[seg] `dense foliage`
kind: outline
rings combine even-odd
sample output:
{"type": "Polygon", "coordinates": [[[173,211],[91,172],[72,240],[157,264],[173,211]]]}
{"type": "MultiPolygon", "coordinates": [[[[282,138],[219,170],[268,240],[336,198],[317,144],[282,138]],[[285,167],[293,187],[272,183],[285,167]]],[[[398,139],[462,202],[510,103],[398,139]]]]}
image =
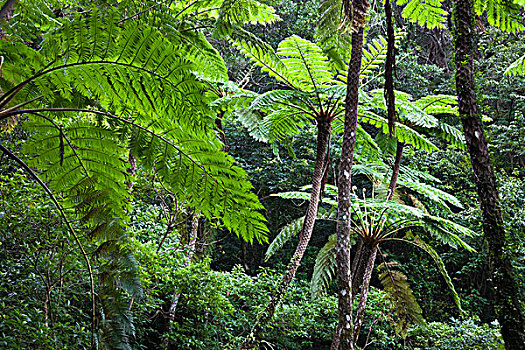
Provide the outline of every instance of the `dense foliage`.
{"type": "MultiPolygon", "coordinates": [[[[239,349],[266,312],[265,308],[282,289],[276,312],[256,337],[259,349],[330,349],[338,321],[337,250],[338,168],[342,152],[351,39],[358,17],[347,17],[348,4],[360,1],[228,0],[163,1],[4,0],[0,10],[0,349],[239,349]],[[297,261],[295,246],[303,244],[307,228],[311,236],[297,261]],[[305,227],[312,201],[316,203],[311,227],[305,227]],[[282,287],[294,262],[298,265],[286,287],[282,287]],[[321,150],[319,139],[324,131],[327,141],[321,150]]],[[[371,265],[370,286],[353,297],[353,310],[359,309],[363,294],[366,306],[355,346],[360,349],[505,349],[497,319],[491,251],[482,230],[484,220],[459,115],[455,81],[453,6],[447,1],[392,0],[395,29],[395,124],[391,119],[384,87],[388,40],[383,1],[371,1],[366,20],[355,137],[352,176],[350,252],[357,258],[364,243],[373,242],[378,252],[371,265]]],[[[473,70],[480,111],[498,187],[509,257],[522,311],[525,307],[525,55],[523,1],[475,1],[474,5],[476,44],[473,70]]]]}

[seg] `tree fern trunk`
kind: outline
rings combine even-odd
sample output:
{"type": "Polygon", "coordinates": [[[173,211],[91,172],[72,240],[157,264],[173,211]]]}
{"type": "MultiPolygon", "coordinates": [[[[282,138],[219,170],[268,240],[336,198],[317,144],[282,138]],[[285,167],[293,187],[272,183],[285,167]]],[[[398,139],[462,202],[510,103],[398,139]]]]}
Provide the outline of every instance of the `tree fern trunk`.
{"type": "Polygon", "coordinates": [[[276,291],[272,297],[264,312],[260,315],[254,327],[249,335],[241,346],[241,349],[250,349],[255,346],[262,330],[270,321],[295,274],[302,258],[305,252],[311,237],[318,211],[318,207],[320,196],[320,191],[325,168],[325,156],[331,130],[331,126],[330,121],[329,120],[318,120],[318,128],[316,158],[312,180],[312,190],[302,229],[299,238],[299,242],[295,252],[289,264],[286,272],[276,291]]]}
{"type": "Polygon", "coordinates": [[[390,182],[387,196],[387,200],[391,200],[393,197],[395,189],[397,185],[397,182],[400,169],[401,163],[404,147],[404,143],[398,141],[397,143],[396,150],[396,154],[393,169],[393,171],[390,182]]]}
{"type": "Polygon", "coordinates": [[[357,260],[355,266],[357,267],[353,270],[352,281],[352,300],[353,302],[356,298],[362,285],[367,267],[368,262],[371,255],[376,244],[370,244],[370,242],[365,242],[363,238],[360,237],[359,239],[361,243],[359,249],[356,253],[355,260],[357,260]]]}
{"type": "Polygon", "coordinates": [[[351,189],[351,175],[356,137],[359,81],[363,48],[363,27],[359,27],[358,31],[352,34],[352,49],[347,80],[347,93],[345,105],[345,123],[338,179],[338,216],[336,252],[337,274],[338,306],[338,325],[331,346],[332,350],[345,349],[353,349],[352,336],[352,281],[350,255],[350,229],[351,203],[350,199],[351,189]]]}
{"type": "Polygon", "coordinates": [[[459,111],[464,130],[466,142],[475,178],[475,182],[483,217],[483,228],[489,251],[489,259],[495,296],[495,307],[506,349],[518,350],[525,348],[524,324],[519,302],[516,283],[513,276],[513,268],[508,255],[505,249],[506,239],[500,207],[495,177],[490,161],[487,142],[483,132],[480,115],[476,100],[474,85],[473,47],[474,43],[473,32],[473,5],[472,0],[457,0],[455,7],[456,35],[456,83],[459,111]]]}
{"type": "MultiPolygon", "coordinates": [[[[377,243],[373,242],[368,254],[365,266],[361,288],[360,298],[358,306],[356,313],[356,318],[353,333],[353,341],[354,345],[357,342],[363,322],[364,318],[364,312],[366,308],[367,300],[372,272],[374,267],[378,249],[377,243]]],[[[367,242],[365,242],[364,246],[367,246],[367,242]]]]}

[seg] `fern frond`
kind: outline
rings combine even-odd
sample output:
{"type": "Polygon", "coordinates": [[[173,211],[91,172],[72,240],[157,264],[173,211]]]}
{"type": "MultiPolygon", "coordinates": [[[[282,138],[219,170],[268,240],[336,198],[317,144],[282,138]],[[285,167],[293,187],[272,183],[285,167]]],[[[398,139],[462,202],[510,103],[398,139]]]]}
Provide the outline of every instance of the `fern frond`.
{"type": "Polygon", "coordinates": [[[276,110],[265,118],[262,127],[270,142],[287,140],[286,139],[291,136],[297,134],[310,123],[310,119],[301,112],[286,108],[276,110]]]}
{"type": "Polygon", "coordinates": [[[264,72],[291,87],[296,86],[296,80],[294,76],[289,73],[285,65],[272,47],[258,38],[254,35],[241,29],[235,29],[230,35],[230,39],[234,47],[236,47],[239,51],[253,62],[258,67],[264,72]]]}
{"type": "Polygon", "coordinates": [[[520,14],[520,3],[517,3],[511,0],[476,0],[474,3],[474,9],[477,15],[481,15],[486,12],[489,24],[507,32],[514,33],[519,32],[524,30],[523,19],[520,14]]]}
{"type": "Polygon", "coordinates": [[[514,62],[506,69],[504,74],[508,76],[519,75],[525,75],[525,55],[524,55],[514,62]]]}
{"type": "Polygon", "coordinates": [[[397,0],[396,3],[400,6],[406,5],[402,12],[402,16],[410,20],[411,22],[416,23],[421,26],[425,26],[430,29],[439,28],[445,28],[448,13],[443,8],[443,0],[397,0]]]}
{"type": "Polygon", "coordinates": [[[322,247],[317,255],[310,285],[310,293],[313,298],[321,296],[328,288],[330,281],[335,277],[336,271],[336,251],[337,235],[335,234],[330,235],[327,243],[322,247]]]}
{"type": "MultiPolygon", "coordinates": [[[[156,166],[166,183],[171,185],[174,192],[190,201],[193,207],[201,208],[204,215],[210,217],[223,217],[224,224],[239,235],[249,240],[265,240],[264,220],[258,210],[263,208],[254,195],[243,171],[233,165],[233,159],[222,152],[222,147],[213,131],[213,119],[202,92],[205,87],[193,74],[195,66],[183,52],[179,44],[170,42],[160,33],[153,29],[136,26],[131,22],[122,28],[116,25],[116,15],[113,11],[106,16],[95,11],[89,19],[80,19],[73,21],[47,38],[41,52],[51,63],[23,83],[32,96],[40,94],[44,97],[37,103],[67,103],[72,88],[105,109],[118,114],[133,115],[134,120],[114,116],[107,113],[91,111],[109,125],[127,126],[132,125],[148,135],[148,140],[139,152],[144,163],[156,166]],[[143,150],[150,144],[151,149],[143,150]],[[246,219],[240,219],[246,213],[246,219]]],[[[54,110],[75,111],[76,109],[59,109],[54,110]]],[[[43,109],[50,112],[54,109],[43,109]]]]}
{"type": "Polygon", "coordinates": [[[258,112],[247,109],[241,109],[236,112],[236,116],[238,121],[247,129],[249,134],[256,140],[262,142],[268,142],[268,135],[267,131],[263,126],[263,117],[258,112]]]}
{"type": "Polygon", "coordinates": [[[461,314],[464,314],[464,311],[461,306],[461,302],[458,294],[456,291],[452,281],[446,269],[443,261],[437,252],[429,245],[420,238],[409,233],[408,235],[403,238],[403,240],[415,245],[424,251],[431,256],[443,277],[452,294],[455,303],[459,310],[461,314]]]}
{"type": "Polygon", "coordinates": [[[180,50],[186,53],[187,56],[193,58],[192,60],[195,66],[193,73],[199,78],[213,83],[220,82],[228,82],[227,68],[225,62],[220,54],[206,39],[203,33],[190,30],[176,32],[176,34],[180,41],[180,50]]]}
{"type": "Polygon", "coordinates": [[[318,9],[319,15],[319,21],[316,27],[316,32],[315,36],[317,44],[321,47],[325,55],[329,57],[335,68],[341,71],[346,71],[347,62],[349,61],[349,54],[351,47],[351,29],[352,25],[351,21],[345,20],[342,0],[322,0],[318,9]]]}
{"type": "Polygon", "coordinates": [[[287,242],[293,237],[294,237],[301,231],[304,221],[304,217],[299,217],[301,218],[296,219],[289,224],[283,227],[279,233],[269,246],[266,252],[265,261],[268,261],[270,257],[274,255],[277,251],[281,249],[284,245],[287,242]]]}
{"type": "MultiPolygon", "coordinates": [[[[269,246],[266,253],[265,257],[265,261],[268,261],[271,256],[272,256],[279,250],[292,238],[299,234],[302,228],[304,220],[304,217],[299,217],[301,218],[296,219],[289,224],[283,227],[279,233],[269,246]]],[[[317,217],[318,220],[333,220],[337,213],[333,210],[324,210],[323,208],[319,208],[319,211],[317,217]]],[[[306,197],[306,201],[310,198],[308,193],[296,192],[290,193],[285,193],[283,198],[302,198],[306,197]]],[[[277,196],[281,196],[281,194],[277,194],[277,196]]]]}
{"type": "Polygon", "coordinates": [[[394,306],[393,310],[397,319],[395,327],[396,333],[400,334],[405,339],[412,324],[424,324],[424,320],[422,315],[422,311],[413,294],[405,274],[395,268],[400,264],[396,262],[383,262],[378,266],[379,278],[384,290],[388,295],[394,306]]]}
{"type": "Polygon", "coordinates": [[[233,26],[241,26],[247,23],[256,24],[270,24],[281,19],[275,13],[275,11],[272,7],[254,0],[224,0],[221,5],[219,11],[219,15],[216,22],[215,27],[216,34],[220,36],[224,36],[232,34],[233,30],[233,26]]]}
{"type": "Polygon", "coordinates": [[[444,208],[451,211],[446,202],[448,202],[453,205],[459,208],[464,208],[461,202],[454,196],[427,184],[414,180],[407,181],[400,179],[398,182],[400,186],[403,186],[410,189],[439,204],[444,208]]]}
{"type": "MultiPolygon", "coordinates": [[[[415,148],[429,152],[433,152],[439,149],[425,137],[413,129],[400,123],[396,123],[396,131],[395,136],[400,142],[407,143],[415,147],[415,148]]],[[[383,134],[389,134],[388,121],[384,118],[376,114],[369,111],[363,111],[360,116],[360,120],[365,123],[367,123],[377,127],[383,134]]]]}
{"type": "Polygon", "coordinates": [[[387,52],[387,40],[383,36],[379,36],[378,39],[375,39],[371,42],[367,43],[366,48],[363,48],[362,68],[360,74],[360,79],[364,79],[372,74],[374,70],[376,70],[384,64],[386,58],[387,52]]]}
{"type": "Polygon", "coordinates": [[[298,84],[296,87],[304,91],[320,88],[329,85],[332,81],[333,73],[326,57],[317,45],[307,40],[294,35],[282,41],[278,47],[277,54],[281,59],[290,74],[295,77],[298,84]]]}

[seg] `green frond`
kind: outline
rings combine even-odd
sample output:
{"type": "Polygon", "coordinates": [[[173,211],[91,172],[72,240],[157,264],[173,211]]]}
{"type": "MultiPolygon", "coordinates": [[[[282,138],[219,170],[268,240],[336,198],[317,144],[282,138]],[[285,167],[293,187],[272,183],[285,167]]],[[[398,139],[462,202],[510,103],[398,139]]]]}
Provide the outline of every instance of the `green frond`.
{"type": "Polygon", "coordinates": [[[439,28],[445,28],[448,14],[443,8],[443,0],[396,0],[397,5],[402,6],[406,5],[402,12],[402,16],[408,19],[412,22],[430,29],[439,28]]]}
{"type": "Polygon", "coordinates": [[[398,184],[416,192],[417,193],[439,204],[443,208],[450,211],[450,209],[447,204],[447,202],[459,208],[464,208],[461,202],[454,196],[450,194],[436,188],[432,186],[418,181],[413,179],[406,181],[399,178],[398,184]]]}
{"type": "Polygon", "coordinates": [[[319,21],[316,30],[315,36],[317,44],[321,47],[325,55],[329,57],[335,68],[342,71],[346,71],[347,63],[349,59],[349,54],[351,50],[351,21],[345,21],[343,10],[343,4],[341,0],[325,0],[321,2],[318,10],[319,14],[319,21]]]}
{"type": "Polygon", "coordinates": [[[289,73],[285,65],[272,47],[258,38],[254,35],[242,29],[236,29],[229,36],[232,43],[239,51],[253,62],[258,67],[264,72],[291,87],[296,86],[296,79],[293,75],[289,73]]]}
{"type": "Polygon", "coordinates": [[[221,5],[219,11],[219,15],[216,22],[215,27],[216,34],[220,36],[224,36],[232,34],[233,30],[233,26],[241,26],[247,23],[256,24],[270,24],[281,19],[275,14],[275,11],[272,7],[254,0],[224,0],[221,5]]]}
{"type": "MultiPolygon", "coordinates": [[[[395,137],[398,141],[409,144],[415,147],[415,148],[429,152],[433,152],[438,150],[438,148],[424,136],[408,126],[396,122],[396,130],[395,137]]],[[[370,111],[362,111],[359,117],[362,122],[370,124],[377,127],[383,134],[389,134],[388,121],[384,118],[370,111]]]]}
{"type": "Polygon", "coordinates": [[[429,114],[447,114],[456,115],[458,114],[457,107],[457,97],[450,95],[439,94],[437,95],[431,95],[423,97],[417,100],[412,102],[412,103],[426,113],[429,114]]]}
{"type": "Polygon", "coordinates": [[[319,297],[327,290],[330,282],[336,275],[336,251],[337,235],[335,234],[330,235],[327,243],[322,247],[317,255],[310,285],[310,292],[312,297],[319,297]]]}
{"type": "Polygon", "coordinates": [[[428,173],[424,171],[419,170],[407,167],[402,165],[400,170],[403,175],[404,179],[405,177],[407,181],[426,181],[432,183],[441,183],[443,182],[439,179],[428,173]]]}
{"type": "MultiPolygon", "coordinates": [[[[147,135],[141,150],[133,149],[145,165],[155,165],[164,180],[176,194],[187,199],[192,207],[201,208],[204,215],[210,217],[222,217],[226,227],[247,240],[265,240],[267,230],[264,224],[264,219],[258,211],[262,206],[251,191],[252,187],[246,178],[246,173],[233,165],[235,160],[222,152],[222,147],[213,131],[213,116],[202,93],[206,86],[193,75],[195,64],[185,55],[184,44],[171,42],[155,29],[142,27],[130,22],[121,27],[116,25],[117,16],[114,12],[104,15],[95,11],[88,19],[76,19],[47,37],[40,53],[50,64],[37,70],[37,74],[25,81],[25,89],[33,96],[43,95],[42,99],[32,105],[44,104],[55,105],[61,102],[68,106],[72,89],[111,113],[127,116],[133,114],[133,120],[95,111],[96,118],[107,125],[119,126],[126,134],[130,125],[147,135]]],[[[76,160],[67,154],[62,161],[67,165],[76,160]]],[[[112,138],[100,136],[96,142],[111,142],[112,138]]],[[[98,182],[103,181],[104,176],[103,172],[95,174],[98,182]]],[[[57,123],[61,123],[60,118],[55,115],[47,114],[57,123]]],[[[119,179],[117,188],[125,188],[124,183],[119,179]]],[[[63,177],[73,177],[75,173],[65,173],[63,177]]],[[[13,65],[7,65],[4,69],[8,72],[13,65]]],[[[2,41],[2,48],[11,44],[2,41]]]]}
{"type": "Polygon", "coordinates": [[[165,124],[162,128],[152,129],[157,132],[155,136],[143,131],[132,136],[138,140],[133,143],[132,150],[143,164],[156,172],[169,189],[173,191],[181,201],[185,201],[189,207],[198,208],[206,218],[221,218],[226,227],[247,241],[266,241],[267,229],[264,223],[265,219],[258,211],[264,208],[255,194],[251,192],[253,188],[248,180],[245,171],[234,165],[233,158],[221,150],[222,146],[213,131],[209,130],[206,136],[193,135],[189,130],[184,130],[184,134],[178,135],[181,131],[176,125],[165,124]],[[174,142],[167,143],[168,139],[174,142]]]}
{"type": "MultiPolygon", "coordinates": [[[[304,217],[300,217],[283,227],[279,233],[269,246],[265,256],[265,261],[268,261],[271,256],[272,256],[279,250],[292,238],[296,236],[301,232],[304,221],[304,217]]],[[[317,218],[319,220],[334,220],[337,214],[333,209],[325,209],[320,206],[317,218]]],[[[310,195],[308,193],[300,192],[287,192],[289,193],[277,194],[275,195],[283,198],[304,199],[309,200],[310,195]]]]}
{"type": "Polygon", "coordinates": [[[265,260],[266,261],[285,245],[284,244],[297,235],[298,235],[302,228],[304,221],[304,217],[299,217],[301,218],[296,219],[282,228],[278,235],[276,237],[271,243],[266,251],[265,260]]]}
{"type": "Polygon", "coordinates": [[[462,150],[466,150],[466,146],[463,132],[457,128],[448,124],[444,123],[440,121],[437,126],[437,135],[441,136],[445,140],[449,142],[454,146],[462,150]]]}
{"type": "Polygon", "coordinates": [[[376,70],[383,65],[386,59],[387,51],[387,40],[383,36],[379,36],[378,39],[375,39],[371,42],[367,43],[366,47],[363,48],[362,66],[360,74],[360,80],[370,76],[376,70]]]}
{"type": "Polygon", "coordinates": [[[474,9],[476,14],[480,16],[486,13],[489,24],[507,32],[516,33],[524,30],[525,28],[520,11],[521,0],[517,2],[510,0],[476,0],[474,3],[474,9]]]}
{"type": "Polygon", "coordinates": [[[298,85],[296,87],[302,90],[312,90],[329,85],[332,81],[333,73],[331,70],[328,60],[321,49],[316,44],[295,35],[282,41],[278,47],[277,54],[281,59],[289,73],[294,76],[298,85]]]}
{"type": "Polygon", "coordinates": [[[510,65],[506,70],[504,74],[508,76],[519,75],[525,75],[525,55],[524,55],[510,65]]]}
{"type": "Polygon", "coordinates": [[[247,130],[250,135],[256,140],[262,142],[268,142],[268,135],[267,131],[263,126],[263,117],[257,111],[253,111],[249,109],[241,109],[235,112],[236,118],[247,130]]]}
{"type": "Polygon", "coordinates": [[[459,246],[471,252],[476,252],[473,248],[464,241],[461,237],[472,237],[476,235],[476,233],[469,229],[461,225],[455,223],[449,220],[427,214],[422,217],[423,226],[433,237],[450,246],[455,247],[459,246]]]}
{"type": "Polygon", "coordinates": [[[310,124],[310,118],[306,117],[302,112],[287,108],[283,108],[275,111],[264,118],[262,127],[270,142],[286,140],[289,137],[299,133],[303,128],[310,124]]]}
{"type": "Polygon", "coordinates": [[[429,245],[420,238],[409,233],[402,239],[411,243],[420,248],[431,256],[439,270],[446,282],[448,287],[452,294],[455,303],[459,310],[461,314],[464,314],[464,311],[461,306],[461,302],[458,294],[456,291],[452,281],[445,267],[444,263],[438,253],[429,245]]]}
{"type": "Polygon", "coordinates": [[[400,264],[396,262],[383,262],[378,267],[380,281],[383,287],[393,305],[393,309],[396,315],[395,330],[399,334],[405,339],[411,325],[416,324],[423,325],[424,321],[421,308],[417,302],[408,282],[405,274],[395,268],[400,264]]]}
{"type": "Polygon", "coordinates": [[[227,68],[225,62],[220,54],[207,40],[203,33],[190,30],[174,33],[180,41],[180,50],[185,53],[187,57],[192,57],[192,60],[195,66],[193,73],[199,78],[211,82],[228,82],[227,68]]]}
{"type": "MultiPolygon", "coordinates": [[[[132,181],[126,171],[127,164],[123,157],[126,153],[125,147],[115,136],[114,132],[106,128],[97,126],[93,121],[85,120],[72,121],[62,126],[62,134],[53,125],[42,119],[29,122],[24,125],[25,129],[31,133],[31,140],[23,145],[22,153],[33,156],[29,161],[31,165],[40,169],[49,186],[59,192],[78,192],[77,196],[70,197],[71,205],[77,206],[83,203],[87,207],[96,207],[103,206],[106,214],[113,218],[118,217],[125,221],[127,214],[129,193],[123,184],[132,181]],[[89,198],[90,205],[84,202],[88,200],[87,195],[93,195],[94,191],[101,192],[96,196],[89,198]],[[83,186],[85,190],[79,191],[78,186],[83,186]]],[[[95,217],[84,220],[96,223],[100,221],[99,217],[95,217]]]]}

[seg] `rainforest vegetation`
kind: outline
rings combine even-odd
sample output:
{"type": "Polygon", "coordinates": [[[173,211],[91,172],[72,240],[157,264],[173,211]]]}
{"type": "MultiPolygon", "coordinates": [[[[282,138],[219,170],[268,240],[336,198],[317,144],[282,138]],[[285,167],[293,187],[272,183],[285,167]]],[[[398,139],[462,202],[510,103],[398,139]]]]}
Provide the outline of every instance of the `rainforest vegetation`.
{"type": "Polygon", "coordinates": [[[0,349],[328,349],[335,350],[496,349],[525,350],[525,0],[1,0],[0,17],[0,349]]]}

